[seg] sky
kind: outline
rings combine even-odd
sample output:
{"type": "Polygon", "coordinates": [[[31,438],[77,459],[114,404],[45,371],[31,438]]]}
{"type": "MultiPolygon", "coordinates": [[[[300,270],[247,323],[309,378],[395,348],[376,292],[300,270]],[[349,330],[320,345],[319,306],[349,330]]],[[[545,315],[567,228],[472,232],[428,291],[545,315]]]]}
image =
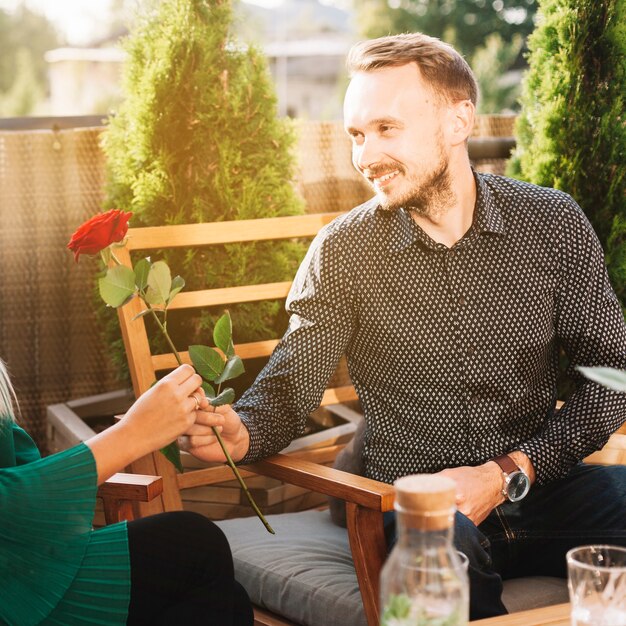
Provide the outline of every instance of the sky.
{"type": "MultiPolygon", "coordinates": [[[[107,16],[111,0],[56,0],[0,0],[0,8],[11,11],[23,2],[33,11],[46,15],[55,25],[71,44],[78,45],[85,44],[98,35],[98,27],[107,16]]],[[[244,1],[266,7],[272,7],[279,6],[283,0],[244,0],[244,1]]]]}

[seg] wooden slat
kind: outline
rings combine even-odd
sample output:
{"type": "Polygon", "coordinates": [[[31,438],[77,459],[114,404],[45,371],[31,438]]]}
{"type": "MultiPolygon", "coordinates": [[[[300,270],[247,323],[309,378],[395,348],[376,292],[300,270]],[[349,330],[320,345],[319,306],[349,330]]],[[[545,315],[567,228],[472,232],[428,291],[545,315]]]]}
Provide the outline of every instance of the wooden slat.
{"type": "Polygon", "coordinates": [[[353,386],[349,385],[349,386],[338,387],[329,389],[324,393],[320,406],[325,406],[335,404],[339,404],[345,402],[359,400],[356,391],[353,386]]]}
{"type": "Polygon", "coordinates": [[[619,464],[626,465],[626,434],[617,433],[611,436],[606,445],[599,451],[592,454],[585,459],[585,463],[593,463],[609,465],[619,464]]]}
{"type": "Polygon", "coordinates": [[[189,292],[181,292],[172,300],[167,310],[194,308],[225,305],[275,299],[285,299],[291,286],[291,281],[285,282],[267,283],[256,285],[249,285],[226,288],[220,288],[189,292]]]}
{"type": "MultiPolygon", "coordinates": [[[[270,355],[278,343],[278,340],[268,340],[262,341],[235,345],[235,353],[244,360],[252,358],[262,357],[266,357],[270,355]]],[[[156,371],[160,371],[175,368],[178,364],[175,358],[170,352],[166,354],[154,355],[151,358],[152,367],[156,371]]],[[[188,351],[179,353],[183,362],[191,364],[191,360],[188,351]]]]}
{"type": "Polygon", "coordinates": [[[474,626],[571,626],[570,615],[571,608],[569,604],[565,603],[546,607],[513,613],[506,615],[479,620],[470,623],[474,626]]]}
{"type": "Polygon", "coordinates": [[[253,626],[297,626],[295,623],[278,616],[256,606],[254,608],[254,619],[253,626]]]}
{"type": "MultiPolygon", "coordinates": [[[[204,485],[209,485],[232,480],[236,480],[231,468],[225,465],[190,471],[177,475],[177,482],[180,490],[204,485]]],[[[242,478],[256,475],[255,472],[247,470],[243,467],[238,468],[242,478]]]]}
{"type": "Polygon", "coordinates": [[[293,456],[298,459],[305,461],[309,461],[313,463],[320,464],[330,463],[335,459],[337,454],[344,448],[346,444],[343,443],[339,444],[333,445],[307,450],[299,450],[291,453],[287,453],[286,456],[293,456]]]}
{"type": "MultiPolygon", "coordinates": [[[[133,298],[129,303],[117,309],[118,317],[126,351],[135,396],[138,397],[148,389],[154,383],[154,372],[151,365],[151,352],[143,319],[136,320],[132,319],[143,309],[139,298],[133,298]]],[[[116,252],[116,256],[122,264],[131,267],[131,258],[127,248],[118,248],[116,252]]],[[[133,468],[133,472],[150,474],[156,473],[150,470],[133,468]]]]}
{"type": "Polygon", "coordinates": [[[187,247],[194,247],[218,244],[314,236],[320,228],[342,214],[342,211],[309,215],[209,223],[136,228],[129,229],[126,247],[130,250],[146,250],[162,248],[187,247]]]}

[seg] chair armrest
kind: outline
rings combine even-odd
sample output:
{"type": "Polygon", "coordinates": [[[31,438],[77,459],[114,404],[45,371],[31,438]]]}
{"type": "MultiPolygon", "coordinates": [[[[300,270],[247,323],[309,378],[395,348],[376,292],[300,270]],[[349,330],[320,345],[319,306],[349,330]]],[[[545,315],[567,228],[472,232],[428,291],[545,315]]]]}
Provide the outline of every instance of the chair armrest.
{"type": "Polygon", "coordinates": [[[135,518],[135,507],[132,503],[143,502],[148,502],[161,495],[163,491],[163,479],[159,476],[154,476],[135,474],[117,473],[99,486],[96,496],[102,498],[106,525],[126,520],[131,520],[135,518]]]}
{"type": "Polygon", "coordinates": [[[389,484],[358,476],[292,456],[278,454],[261,461],[245,466],[252,471],[321,493],[331,496],[380,512],[393,511],[394,493],[394,488],[389,484]]]}
{"type": "Polygon", "coordinates": [[[394,489],[391,485],[318,464],[298,457],[279,454],[245,467],[252,471],[338,498],[346,501],[346,516],[348,536],[367,621],[371,625],[379,624],[379,577],[387,553],[382,512],[393,510],[394,489]]]}
{"type": "Polygon", "coordinates": [[[159,476],[154,476],[135,474],[121,473],[117,473],[99,486],[97,496],[103,498],[110,498],[120,500],[126,500],[148,502],[161,494],[163,490],[163,479],[159,476]]]}

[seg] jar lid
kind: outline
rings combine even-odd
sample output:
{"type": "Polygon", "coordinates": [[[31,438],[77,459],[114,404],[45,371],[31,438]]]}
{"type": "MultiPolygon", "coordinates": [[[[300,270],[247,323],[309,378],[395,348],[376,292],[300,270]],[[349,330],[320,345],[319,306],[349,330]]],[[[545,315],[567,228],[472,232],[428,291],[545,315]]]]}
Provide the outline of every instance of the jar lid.
{"type": "Polygon", "coordinates": [[[396,490],[395,499],[395,508],[399,513],[408,515],[413,521],[412,525],[418,524],[423,527],[434,528],[444,528],[452,523],[452,515],[455,509],[456,493],[456,485],[454,481],[447,477],[437,475],[421,474],[402,477],[393,483],[396,490]],[[431,519],[430,523],[425,523],[427,519],[431,519]]]}

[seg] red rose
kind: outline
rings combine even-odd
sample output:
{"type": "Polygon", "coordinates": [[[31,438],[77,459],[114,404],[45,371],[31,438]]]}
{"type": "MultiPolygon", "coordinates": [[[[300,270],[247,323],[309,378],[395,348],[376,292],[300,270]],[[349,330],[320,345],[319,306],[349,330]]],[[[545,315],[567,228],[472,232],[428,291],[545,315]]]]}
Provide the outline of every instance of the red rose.
{"type": "Polygon", "coordinates": [[[133,213],[113,209],[105,213],[98,214],[80,226],[72,236],[67,246],[74,253],[75,261],[78,261],[80,254],[94,255],[106,248],[112,243],[122,241],[128,230],[128,222],[133,213]]]}

